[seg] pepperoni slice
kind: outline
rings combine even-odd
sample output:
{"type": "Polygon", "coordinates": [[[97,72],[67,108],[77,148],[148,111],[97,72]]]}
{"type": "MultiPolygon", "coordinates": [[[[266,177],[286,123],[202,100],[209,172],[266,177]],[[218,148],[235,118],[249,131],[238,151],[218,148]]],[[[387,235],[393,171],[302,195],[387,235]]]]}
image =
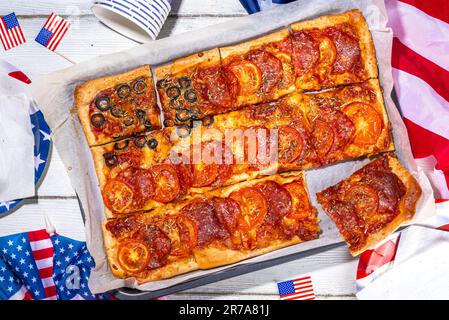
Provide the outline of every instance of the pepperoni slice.
{"type": "Polygon", "coordinates": [[[155,188],[152,175],[150,171],[148,170],[130,167],[121,172],[117,179],[125,183],[133,189],[134,193],[134,200],[139,202],[139,204],[144,204],[147,200],[151,199],[154,194],[155,188]]]}
{"type": "Polygon", "coordinates": [[[314,123],[313,131],[314,143],[315,149],[319,157],[324,157],[330,150],[334,142],[334,134],[332,129],[327,122],[317,119],[314,123]]]}
{"type": "Polygon", "coordinates": [[[292,37],[293,53],[293,64],[297,75],[301,76],[308,73],[318,63],[320,56],[320,50],[319,45],[309,33],[305,31],[301,31],[299,32],[295,32],[292,37]]]}
{"type": "Polygon", "coordinates": [[[187,205],[181,209],[181,214],[189,218],[196,224],[197,228],[197,245],[201,247],[206,245],[215,239],[224,239],[229,235],[224,228],[220,223],[216,216],[214,212],[214,208],[213,204],[202,199],[198,199],[200,200],[195,200],[187,205]]]}
{"type": "Polygon", "coordinates": [[[261,87],[262,83],[262,77],[261,72],[257,66],[254,63],[247,60],[240,60],[231,63],[227,68],[236,76],[239,81],[240,85],[240,95],[245,96],[251,95],[257,92],[257,90],[261,87]]]}
{"type": "Polygon", "coordinates": [[[168,164],[156,164],[150,168],[151,172],[155,185],[155,191],[153,196],[153,200],[164,203],[168,203],[177,197],[180,193],[180,187],[179,180],[177,176],[177,172],[173,166],[168,164]]]}
{"type": "MultiPolygon", "coordinates": [[[[193,177],[192,187],[203,187],[211,185],[216,186],[222,185],[229,177],[232,173],[232,165],[224,163],[228,157],[232,157],[232,151],[224,143],[217,141],[212,141],[201,144],[202,159],[203,163],[194,164],[192,165],[193,177]]],[[[193,148],[194,153],[197,148],[193,148]]]]}
{"type": "Polygon", "coordinates": [[[165,264],[166,258],[169,254],[171,250],[171,241],[165,232],[155,225],[151,224],[141,227],[133,236],[133,238],[143,241],[151,250],[150,258],[148,262],[147,267],[151,269],[157,268],[165,264]]]}
{"type": "Polygon", "coordinates": [[[192,169],[191,165],[182,163],[180,164],[174,165],[176,171],[180,186],[180,194],[184,195],[188,193],[189,188],[192,186],[193,176],[192,169]]]}
{"type": "Polygon", "coordinates": [[[105,204],[106,207],[115,212],[121,213],[127,209],[131,205],[133,200],[134,194],[132,190],[129,186],[124,183],[117,180],[110,180],[105,186],[102,193],[105,204]]]}
{"type": "Polygon", "coordinates": [[[304,187],[301,183],[293,182],[282,186],[290,193],[292,199],[292,208],[291,212],[288,216],[288,218],[295,219],[302,219],[310,215],[311,208],[311,204],[307,194],[304,187]]]}
{"type": "Polygon", "coordinates": [[[265,181],[267,182],[258,183],[256,186],[257,188],[262,194],[266,200],[267,204],[268,214],[266,220],[272,224],[277,225],[282,219],[284,217],[290,214],[292,210],[292,198],[290,194],[287,190],[277,183],[273,181],[265,181]]]}
{"type": "Polygon", "coordinates": [[[171,240],[171,250],[170,255],[177,256],[185,256],[190,254],[192,250],[197,244],[197,239],[198,229],[196,224],[192,220],[185,216],[179,215],[172,218],[168,218],[164,223],[164,229],[168,234],[171,240]]]}
{"type": "Polygon", "coordinates": [[[203,98],[215,105],[226,107],[232,107],[235,100],[235,96],[236,88],[234,88],[236,82],[229,81],[229,77],[225,73],[221,67],[211,67],[209,68],[199,69],[195,77],[195,86],[199,86],[199,88],[203,98]]]}
{"type": "Polygon", "coordinates": [[[131,239],[120,243],[117,253],[117,260],[120,266],[126,271],[133,274],[139,273],[141,271],[147,266],[150,256],[148,247],[143,242],[138,240],[131,239]]]}
{"type": "Polygon", "coordinates": [[[353,185],[346,193],[345,196],[345,200],[354,205],[356,209],[359,214],[368,214],[376,212],[378,208],[379,204],[379,199],[376,190],[365,184],[359,184],[361,183],[353,185]]]}
{"type": "Polygon", "coordinates": [[[303,143],[302,138],[299,132],[295,128],[287,126],[279,127],[279,129],[278,160],[283,164],[290,163],[296,160],[301,154],[303,147],[303,143]]]}
{"type": "Polygon", "coordinates": [[[203,187],[211,185],[219,175],[219,166],[216,164],[194,164],[192,165],[193,171],[193,179],[192,186],[195,187],[203,187]]]}
{"type": "Polygon", "coordinates": [[[232,233],[237,229],[241,213],[239,204],[233,199],[229,198],[221,198],[215,197],[217,198],[213,198],[214,211],[218,219],[223,226],[231,233],[232,233]]]}
{"type": "Polygon", "coordinates": [[[263,194],[255,187],[247,187],[234,192],[230,196],[230,198],[235,200],[240,206],[241,214],[238,225],[238,229],[243,231],[247,231],[260,225],[264,220],[267,214],[268,206],[263,194]]]}
{"type": "Polygon", "coordinates": [[[283,69],[282,62],[272,54],[262,50],[256,50],[251,52],[247,55],[246,59],[252,62],[257,66],[260,71],[262,75],[262,83],[261,92],[269,92],[282,80],[283,76],[283,69]]]}
{"type": "Polygon", "coordinates": [[[353,71],[358,71],[354,69],[360,68],[361,64],[361,51],[358,42],[358,40],[351,35],[339,29],[334,28],[330,28],[328,32],[333,41],[335,45],[337,54],[333,68],[333,73],[341,73],[353,71]]]}
{"type": "Polygon", "coordinates": [[[379,113],[371,106],[367,104],[359,102],[354,102],[344,107],[343,111],[347,116],[353,123],[355,127],[355,135],[353,141],[354,144],[361,147],[368,145],[375,145],[381,133],[383,128],[383,124],[382,119],[379,113]]]}

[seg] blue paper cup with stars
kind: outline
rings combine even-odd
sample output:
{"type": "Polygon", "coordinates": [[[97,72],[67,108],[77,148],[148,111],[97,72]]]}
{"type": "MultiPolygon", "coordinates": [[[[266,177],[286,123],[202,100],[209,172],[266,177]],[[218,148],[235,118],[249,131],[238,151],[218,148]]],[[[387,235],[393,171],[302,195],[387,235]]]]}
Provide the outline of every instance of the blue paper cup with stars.
{"type": "Polygon", "coordinates": [[[99,20],[115,31],[125,36],[141,43],[148,42],[156,39],[162,27],[166,20],[171,9],[171,4],[172,0],[93,0],[92,11],[99,20]]]}

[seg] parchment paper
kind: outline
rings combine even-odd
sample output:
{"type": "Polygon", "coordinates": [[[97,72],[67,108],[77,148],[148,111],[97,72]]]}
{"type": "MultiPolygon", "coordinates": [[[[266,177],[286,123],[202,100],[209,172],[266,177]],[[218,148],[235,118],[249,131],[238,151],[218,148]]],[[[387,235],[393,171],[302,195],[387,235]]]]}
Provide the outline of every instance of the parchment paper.
{"type": "MultiPolygon", "coordinates": [[[[387,15],[383,1],[379,0],[313,0],[295,2],[250,16],[239,18],[229,22],[163,39],[119,53],[103,56],[52,74],[41,80],[34,82],[31,92],[41,109],[53,132],[52,138],[67,169],[71,182],[79,197],[86,216],[86,231],[87,245],[96,262],[96,266],[90,277],[89,286],[92,292],[98,293],[125,286],[146,290],[155,290],[171,286],[196,277],[227,268],[223,267],[210,270],[193,272],[170,279],[139,285],[132,279],[124,280],[115,278],[110,272],[103,244],[101,225],[104,218],[102,201],[91,153],[76,114],[72,111],[74,86],[91,79],[128,70],[144,64],[157,65],[200,51],[240,42],[268,33],[297,21],[317,17],[322,15],[339,13],[354,8],[359,8],[366,18],[374,39],[380,71],[380,79],[384,89],[384,97],[392,125],[397,154],[400,160],[413,174],[418,180],[423,190],[423,196],[418,204],[417,213],[414,221],[419,221],[434,214],[433,194],[429,182],[423,172],[419,171],[413,158],[406,130],[399,113],[390,96],[393,86],[390,63],[392,39],[392,32],[387,26],[387,15]]],[[[322,233],[319,239],[279,250],[239,263],[258,262],[342,241],[335,226],[324,213],[316,201],[315,193],[345,178],[368,162],[368,160],[346,162],[323,169],[310,170],[306,173],[309,190],[313,203],[318,208],[322,233]]]]}

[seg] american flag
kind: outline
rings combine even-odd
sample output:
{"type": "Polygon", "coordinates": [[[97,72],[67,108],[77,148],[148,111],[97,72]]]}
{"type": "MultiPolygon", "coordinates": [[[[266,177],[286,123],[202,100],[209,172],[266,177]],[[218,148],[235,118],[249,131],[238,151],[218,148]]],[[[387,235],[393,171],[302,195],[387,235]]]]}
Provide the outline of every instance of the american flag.
{"type": "Polygon", "coordinates": [[[0,39],[5,50],[9,50],[26,42],[23,32],[16,16],[14,12],[0,18],[0,39]]]}
{"type": "Polygon", "coordinates": [[[280,298],[283,300],[314,300],[315,296],[311,276],[306,276],[295,279],[277,283],[280,298]]]}
{"type": "Polygon", "coordinates": [[[0,300],[83,300],[106,299],[112,298],[110,294],[93,295],[87,285],[91,270],[94,266],[94,262],[87,249],[85,242],[76,241],[56,234],[50,235],[45,229],[31,232],[16,234],[0,238],[0,300]]]}
{"type": "Polygon", "coordinates": [[[48,19],[39,33],[35,40],[39,43],[47,48],[52,51],[55,51],[69,28],[70,24],[68,21],[59,16],[54,13],[52,13],[48,19]]]}

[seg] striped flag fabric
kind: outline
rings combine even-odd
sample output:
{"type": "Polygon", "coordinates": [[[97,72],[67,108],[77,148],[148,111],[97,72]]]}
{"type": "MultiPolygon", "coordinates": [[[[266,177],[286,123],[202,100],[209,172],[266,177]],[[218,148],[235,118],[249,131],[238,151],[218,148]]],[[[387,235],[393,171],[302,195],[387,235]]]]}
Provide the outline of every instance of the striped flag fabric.
{"type": "Polygon", "coordinates": [[[112,298],[109,294],[93,295],[87,285],[91,270],[94,266],[94,262],[87,249],[85,243],[54,234],[50,235],[46,229],[16,234],[0,238],[0,300],[83,300],[106,299],[112,298]]]}
{"type": "Polygon", "coordinates": [[[51,14],[40,31],[38,35],[35,40],[40,44],[52,51],[55,51],[59,45],[61,41],[67,32],[71,24],[66,20],[52,12],[51,14]]]}
{"type": "Polygon", "coordinates": [[[9,50],[22,44],[26,42],[22,29],[14,12],[10,13],[10,14],[0,17],[0,39],[2,43],[4,50],[9,50]]]}
{"type": "Polygon", "coordinates": [[[280,299],[285,300],[314,300],[315,296],[312,282],[312,278],[309,276],[306,276],[290,280],[277,283],[280,299]]]}
{"type": "Polygon", "coordinates": [[[3,59],[0,59],[0,73],[6,74],[10,77],[22,82],[26,84],[30,84],[31,80],[19,69],[3,59]]]}
{"type": "Polygon", "coordinates": [[[412,150],[418,164],[427,174],[432,184],[437,199],[449,199],[449,53],[449,2],[442,0],[423,1],[419,0],[386,0],[385,2],[389,18],[389,25],[393,31],[392,63],[394,83],[402,114],[409,134],[412,150]]]}

